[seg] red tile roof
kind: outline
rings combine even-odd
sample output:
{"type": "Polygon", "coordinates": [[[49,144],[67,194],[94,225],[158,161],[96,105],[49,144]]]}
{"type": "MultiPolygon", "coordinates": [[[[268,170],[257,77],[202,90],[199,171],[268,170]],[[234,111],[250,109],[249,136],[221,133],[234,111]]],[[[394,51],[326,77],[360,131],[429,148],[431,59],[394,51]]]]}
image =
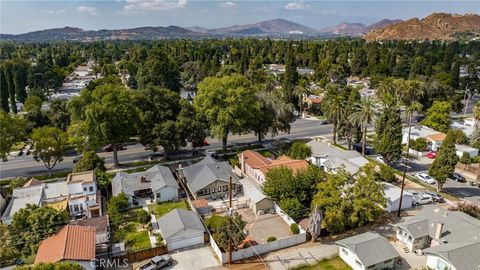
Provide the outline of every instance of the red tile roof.
{"type": "Polygon", "coordinates": [[[251,150],[247,150],[241,153],[245,159],[245,163],[249,165],[251,168],[258,169],[264,173],[267,173],[269,169],[278,168],[284,166],[290,168],[293,172],[297,172],[299,170],[303,170],[308,168],[308,162],[304,160],[296,160],[284,155],[283,155],[278,158],[274,160],[270,160],[266,158],[259,153],[251,150]]]}
{"type": "Polygon", "coordinates": [[[58,233],[42,241],[36,254],[35,263],[45,263],[56,262],[66,260],[89,261],[95,258],[95,228],[83,226],[67,225],[61,229],[58,233]]]}

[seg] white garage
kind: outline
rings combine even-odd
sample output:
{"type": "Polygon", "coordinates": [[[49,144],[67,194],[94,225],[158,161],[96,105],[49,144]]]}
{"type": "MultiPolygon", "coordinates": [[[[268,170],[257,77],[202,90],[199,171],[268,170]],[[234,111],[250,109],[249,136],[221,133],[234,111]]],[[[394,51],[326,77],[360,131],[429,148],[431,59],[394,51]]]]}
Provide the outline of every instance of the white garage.
{"type": "Polygon", "coordinates": [[[180,209],[175,209],[158,219],[158,223],[159,229],[166,244],[168,250],[170,251],[187,247],[200,245],[204,243],[204,235],[205,229],[198,215],[192,211],[180,209]]]}
{"type": "MultiPolygon", "coordinates": [[[[386,203],[385,211],[390,212],[398,211],[400,200],[401,189],[393,185],[388,183],[384,183],[384,191],[385,195],[386,203]]],[[[412,194],[404,190],[403,194],[402,205],[402,210],[405,209],[411,208],[413,205],[413,199],[414,199],[412,194]]]]}

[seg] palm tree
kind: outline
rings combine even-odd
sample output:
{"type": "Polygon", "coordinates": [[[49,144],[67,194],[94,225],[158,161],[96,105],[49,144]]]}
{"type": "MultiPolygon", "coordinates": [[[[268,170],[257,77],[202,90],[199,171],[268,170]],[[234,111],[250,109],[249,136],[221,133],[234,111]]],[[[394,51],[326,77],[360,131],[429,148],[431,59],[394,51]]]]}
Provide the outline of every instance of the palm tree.
{"type": "Polygon", "coordinates": [[[362,130],[362,155],[366,154],[365,153],[366,138],[367,130],[368,125],[372,123],[376,117],[375,108],[376,110],[376,104],[373,99],[369,98],[370,97],[366,97],[361,99],[361,100],[355,107],[355,112],[349,116],[352,123],[361,126],[362,130]]]}
{"type": "Polygon", "coordinates": [[[334,144],[338,143],[337,142],[337,131],[339,123],[345,111],[345,104],[344,100],[342,96],[336,93],[330,93],[325,94],[325,98],[322,102],[324,114],[328,119],[328,120],[333,122],[332,139],[334,144]]]}
{"type": "Polygon", "coordinates": [[[300,84],[295,86],[293,94],[298,98],[300,113],[301,115],[303,112],[303,106],[304,102],[303,101],[303,97],[307,95],[309,91],[308,90],[303,84],[300,84]]]}

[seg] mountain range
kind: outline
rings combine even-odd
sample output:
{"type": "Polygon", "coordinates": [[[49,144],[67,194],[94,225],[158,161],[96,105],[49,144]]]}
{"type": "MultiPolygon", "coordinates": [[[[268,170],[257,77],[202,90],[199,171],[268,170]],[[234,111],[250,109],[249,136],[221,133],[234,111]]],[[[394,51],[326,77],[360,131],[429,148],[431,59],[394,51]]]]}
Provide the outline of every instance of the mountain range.
{"type": "Polygon", "coordinates": [[[251,24],[237,25],[221,28],[209,29],[198,26],[188,27],[171,26],[163,27],[142,27],[127,29],[105,30],[85,30],[73,27],[55,28],[15,35],[7,34],[0,34],[0,40],[31,41],[63,41],[67,40],[78,41],[113,40],[146,40],[180,38],[193,38],[226,37],[231,36],[235,37],[256,36],[280,37],[291,36],[295,37],[330,36],[363,36],[368,40],[391,39],[450,39],[454,33],[470,30],[480,30],[480,17],[474,14],[456,15],[441,13],[435,13],[421,20],[414,18],[406,21],[385,19],[370,25],[344,22],[334,26],[317,30],[297,23],[282,19],[274,19],[251,24]]]}

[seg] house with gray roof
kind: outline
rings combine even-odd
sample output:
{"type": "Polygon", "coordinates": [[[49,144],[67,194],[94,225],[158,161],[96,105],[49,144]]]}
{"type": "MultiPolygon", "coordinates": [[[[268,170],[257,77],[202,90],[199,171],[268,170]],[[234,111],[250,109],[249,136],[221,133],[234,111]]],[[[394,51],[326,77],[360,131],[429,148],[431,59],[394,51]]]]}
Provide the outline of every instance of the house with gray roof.
{"type": "Polygon", "coordinates": [[[124,172],[118,172],[112,180],[112,191],[115,196],[123,192],[127,197],[130,203],[132,204],[134,200],[138,202],[144,199],[151,199],[157,202],[161,202],[174,200],[178,198],[179,191],[179,187],[174,176],[169,168],[161,165],[156,165],[143,172],[133,173],[129,174],[124,172]]]}
{"type": "Polygon", "coordinates": [[[214,199],[227,196],[229,189],[229,178],[232,177],[232,188],[234,195],[238,192],[241,192],[242,188],[239,178],[233,171],[232,168],[227,161],[219,162],[209,156],[207,156],[199,162],[186,167],[179,167],[178,172],[179,176],[183,182],[195,199],[206,198],[214,199]]]}
{"type": "Polygon", "coordinates": [[[169,251],[192,246],[202,245],[204,242],[204,235],[205,229],[198,215],[194,212],[189,210],[179,209],[178,208],[171,211],[157,220],[159,230],[164,240],[169,251]]]}
{"type": "Polygon", "coordinates": [[[403,197],[402,200],[402,205],[401,209],[407,209],[412,207],[413,206],[414,198],[413,194],[409,193],[408,191],[404,191],[402,197],[401,195],[402,193],[400,188],[389,183],[383,183],[384,187],[384,196],[386,200],[386,206],[384,207],[385,211],[389,212],[393,212],[397,211],[400,203],[400,198],[403,197]]]}
{"type": "Polygon", "coordinates": [[[480,230],[480,220],[459,211],[452,211],[432,205],[433,206],[426,206],[413,217],[408,218],[394,226],[397,227],[396,238],[400,241],[411,251],[422,250],[427,256],[427,266],[434,269],[444,269],[459,270],[476,269],[469,267],[474,264],[480,265],[480,230]],[[471,256],[469,260],[464,260],[468,254],[477,254],[477,256],[471,256]]]}
{"type": "Polygon", "coordinates": [[[330,145],[324,142],[316,140],[312,140],[306,144],[312,149],[312,154],[307,160],[311,163],[321,168],[326,172],[332,173],[336,173],[338,169],[343,168],[348,172],[352,174],[356,173],[361,167],[369,163],[369,161],[356,151],[346,151],[330,145]]]}
{"type": "Polygon", "coordinates": [[[357,270],[374,269],[372,270],[393,269],[398,259],[399,255],[395,248],[384,238],[375,233],[368,232],[334,242],[339,246],[339,255],[342,260],[349,265],[352,269],[357,270]]]}
{"type": "Polygon", "coordinates": [[[261,189],[253,179],[248,178],[244,178],[240,180],[242,185],[244,194],[249,200],[249,206],[255,214],[264,213],[274,209],[274,205],[273,201],[264,194],[261,189]]]}

